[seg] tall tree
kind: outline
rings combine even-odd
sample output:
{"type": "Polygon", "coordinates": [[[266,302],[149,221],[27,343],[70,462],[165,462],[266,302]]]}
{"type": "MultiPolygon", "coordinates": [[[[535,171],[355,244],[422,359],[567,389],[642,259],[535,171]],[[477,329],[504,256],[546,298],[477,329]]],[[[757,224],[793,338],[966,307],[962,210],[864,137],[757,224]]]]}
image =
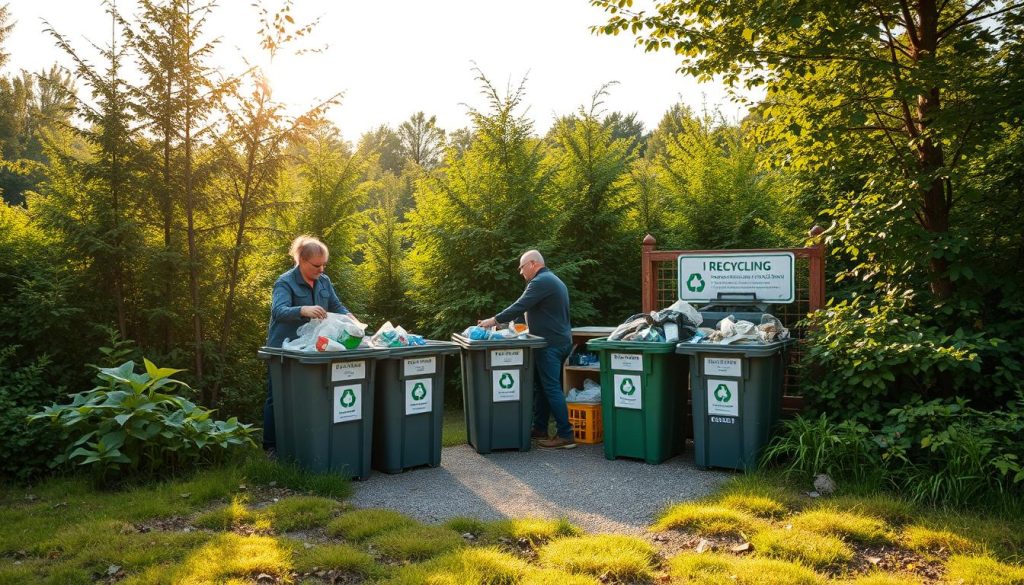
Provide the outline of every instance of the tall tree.
{"type": "Polygon", "coordinates": [[[527,249],[538,247],[546,253],[550,229],[550,213],[545,206],[552,173],[543,167],[544,144],[532,135],[533,123],[519,112],[525,95],[525,81],[502,96],[478,69],[477,78],[489,107],[489,111],[469,110],[474,127],[474,139],[463,155],[453,148],[447,151],[444,172],[436,171],[419,180],[416,196],[416,209],[410,215],[410,229],[417,239],[409,256],[414,278],[410,295],[424,321],[423,327],[429,336],[445,336],[501,309],[519,295],[523,284],[515,270],[517,259],[527,249]]]}
{"type": "MultiPolygon", "coordinates": [[[[955,286],[951,269],[964,260],[951,251],[960,247],[951,224],[951,212],[959,200],[963,161],[972,156],[1010,106],[1011,88],[1003,82],[1008,64],[999,58],[998,47],[1020,41],[1005,35],[1024,4],[1008,1],[941,2],[936,0],[852,3],[819,1],[790,4],[766,1],[673,0],[655,5],[650,12],[632,10],[632,0],[592,0],[592,4],[611,13],[608,22],[594,29],[605,34],[637,34],[637,43],[647,50],[670,50],[680,57],[680,71],[704,79],[720,76],[730,86],[765,87],[768,97],[760,107],[767,137],[789,141],[792,163],[847,173],[859,179],[859,191],[891,208],[889,231],[901,232],[894,240],[903,242],[903,254],[890,262],[925,260],[924,271],[933,296],[940,302],[952,296],[955,286]]],[[[850,250],[870,249],[870,239],[887,228],[869,216],[861,216],[850,233],[838,224],[836,240],[848,242],[850,250]]]]}
{"type": "Polygon", "coordinates": [[[572,304],[573,318],[582,322],[616,322],[634,309],[630,300],[637,297],[639,279],[638,262],[622,262],[623,250],[636,243],[624,240],[619,180],[634,155],[635,136],[614,138],[617,120],[603,119],[602,104],[610,86],[606,84],[593,94],[590,106],[580,107],[576,115],[559,119],[550,133],[554,141],[549,164],[556,169],[553,182],[554,204],[558,219],[553,241],[558,254],[554,257],[560,272],[573,293],[572,304]]]}
{"type": "Polygon", "coordinates": [[[380,168],[395,175],[401,174],[405,164],[405,158],[401,138],[396,132],[386,125],[382,125],[365,133],[360,138],[358,150],[364,157],[375,153],[378,157],[378,164],[380,168]]]}
{"type": "Polygon", "coordinates": [[[445,137],[444,130],[436,126],[436,116],[428,117],[421,111],[414,114],[406,121],[400,125],[397,133],[401,142],[403,151],[407,158],[416,164],[427,169],[432,169],[438,165],[444,147],[445,137]]]}

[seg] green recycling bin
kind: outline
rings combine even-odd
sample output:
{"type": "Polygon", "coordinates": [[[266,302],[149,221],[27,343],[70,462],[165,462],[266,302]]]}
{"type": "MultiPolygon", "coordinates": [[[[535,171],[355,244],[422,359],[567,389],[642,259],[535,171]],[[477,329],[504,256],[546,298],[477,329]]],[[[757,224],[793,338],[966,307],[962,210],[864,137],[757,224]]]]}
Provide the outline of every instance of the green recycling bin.
{"type": "Polygon", "coordinates": [[[464,406],[468,442],[478,453],[485,454],[498,449],[516,449],[527,452],[531,447],[531,431],[533,415],[534,365],[533,350],[548,345],[543,338],[527,334],[526,339],[490,340],[471,340],[459,334],[453,334],[452,339],[460,348],[464,406]]]}
{"type": "Polygon", "coordinates": [[[587,349],[599,352],[605,456],[608,460],[623,457],[640,458],[651,464],[658,464],[682,452],[686,435],[684,411],[686,400],[687,361],[676,354],[676,343],[663,342],[609,341],[606,337],[587,341],[587,349]]]}
{"type": "Polygon", "coordinates": [[[450,342],[428,340],[427,345],[390,348],[388,357],[376,361],[372,464],[372,468],[388,473],[398,473],[406,469],[426,465],[436,467],[440,464],[444,407],[445,359],[447,355],[458,353],[460,347],[450,342]]]}
{"type": "MultiPolygon", "coordinates": [[[[772,431],[781,414],[782,395],[786,352],[794,340],[789,339],[765,344],[721,345],[710,343],[679,343],[676,352],[689,357],[695,463],[700,468],[718,467],[742,470],[755,470],[761,452],[770,440],[772,431]]],[[[738,314],[738,319],[751,316],[738,314]]]]}
{"type": "Polygon", "coordinates": [[[316,472],[337,472],[353,478],[364,479],[370,475],[372,435],[373,429],[375,361],[388,356],[389,349],[363,349],[333,352],[299,352],[263,346],[258,353],[259,357],[269,361],[273,396],[277,453],[280,460],[293,461],[305,469],[316,472]]]}

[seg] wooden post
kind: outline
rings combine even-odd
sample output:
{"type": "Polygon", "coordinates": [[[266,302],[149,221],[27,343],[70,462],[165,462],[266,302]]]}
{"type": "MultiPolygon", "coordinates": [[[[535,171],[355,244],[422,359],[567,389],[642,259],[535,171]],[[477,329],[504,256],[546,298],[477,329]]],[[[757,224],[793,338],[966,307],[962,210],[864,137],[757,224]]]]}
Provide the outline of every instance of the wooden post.
{"type": "Polygon", "coordinates": [[[656,286],[653,262],[651,255],[654,250],[656,244],[656,240],[651,234],[647,234],[644,238],[642,244],[642,312],[647,313],[655,309],[657,293],[656,286]]]}
{"type": "Polygon", "coordinates": [[[825,304],[825,248],[822,236],[824,231],[820,226],[814,225],[809,232],[811,238],[810,247],[814,252],[809,257],[809,299],[808,307],[810,312],[823,308],[825,304]]]}

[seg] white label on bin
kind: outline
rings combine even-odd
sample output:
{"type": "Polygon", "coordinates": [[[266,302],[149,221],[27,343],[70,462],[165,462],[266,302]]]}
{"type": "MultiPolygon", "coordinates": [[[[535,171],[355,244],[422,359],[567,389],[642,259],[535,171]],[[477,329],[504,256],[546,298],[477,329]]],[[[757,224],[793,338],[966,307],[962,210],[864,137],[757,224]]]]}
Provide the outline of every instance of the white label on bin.
{"type": "Polygon", "coordinates": [[[524,364],[524,349],[508,349],[506,350],[493,350],[490,352],[492,368],[502,366],[520,366],[524,364]]]}
{"type": "Polygon", "coordinates": [[[366,360],[355,361],[337,362],[332,363],[332,369],[331,380],[332,382],[362,379],[366,379],[366,360]]]}
{"type": "Polygon", "coordinates": [[[420,379],[411,379],[405,381],[405,415],[411,415],[431,412],[432,408],[432,378],[422,378],[420,379]]]}
{"type": "Polygon", "coordinates": [[[738,407],[739,396],[738,389],[738,382],[734,380],[725,380],[707,379],[707,407],[709,415],[714,415],[739,416],[738,407]]]}
{"type": "Polygon", "coordinates": [[[514,369],[510,370],[492,370],[492,380],[493,402],[499,402],[516,401],[520,400],[520,371],[514,369]]]}
{"type": "Polygon", "coordinates": [[[704,357],[704,373],[708,375],[715,375],[741,377],[742,375],[740,358],[728,358],[704,357]]]}
{"type": "Polygon", "coordinates": [[[642,409],[642,380],[640,375],[626,375],[614,374],[614,406],[618,408],[642,409]]]}
{"type": "Polygon", "coordinates": [[[436,357],[426,357],[424,358],[411,358],[403,360],[403,374],[407,377],[418,375],[426,375],[436,373],[436,357]]]}
{"type": "Polygon", "coordinates": [[[725,424],[737,424],[737,418],[733,417],[726,417],[710,416],[710,422],[714,423],[725,424]]]}
{"type": "Polygon", "coordinates": [[[643,371],[643,358],[642,354],[617,353],[611,353],[611,368],[614,370],[643,371]]]}
{"type": "Polygon", "coordinates": [[[334,387],[334,392],[333,423],[340,423],[358,420],[362,420],[362,407],[361,409],[362,388],[360,384],[355,385],[339,386],[334,387]]]}

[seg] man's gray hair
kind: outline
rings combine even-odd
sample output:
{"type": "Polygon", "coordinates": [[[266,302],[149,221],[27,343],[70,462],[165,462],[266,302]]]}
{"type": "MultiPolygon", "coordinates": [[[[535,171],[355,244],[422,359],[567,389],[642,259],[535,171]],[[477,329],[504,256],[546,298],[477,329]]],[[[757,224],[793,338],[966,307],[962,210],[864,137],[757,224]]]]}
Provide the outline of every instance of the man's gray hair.
{"type": "Polygon", "coordinates": [[[534,261],[541,265],[545,265],[544,259],[540,252],[535,249],[531,249],[524,253],[521,258],[520,262],[523,263],[529,261],[534,261]]]}

